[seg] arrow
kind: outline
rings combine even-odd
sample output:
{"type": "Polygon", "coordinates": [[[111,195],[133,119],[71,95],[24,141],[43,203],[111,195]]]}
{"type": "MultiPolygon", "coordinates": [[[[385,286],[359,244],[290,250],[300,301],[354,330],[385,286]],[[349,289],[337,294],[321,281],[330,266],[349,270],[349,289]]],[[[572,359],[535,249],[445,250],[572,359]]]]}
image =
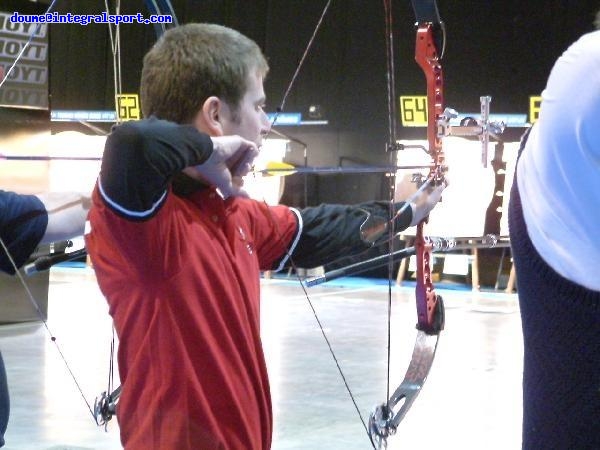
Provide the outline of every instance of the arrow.
{"type": "MultiPolygon", "coordinates": [[[[402,170],[430,169],[433,165],[410,165],[388,166],[349,166],[299,167],[284,162],[268,161],[265,169],[255,170],[250,173],[261,174],[268,176],[286,176],[294,174],[346,174],[369,173],[390,173],[402,170]]],[[[6,155],[0,154],[0,160],[13,161],[99,161],[103,158],[95,156],[56,156],[34,155],[6,155]]]]}
{"type": "Polygon", "coordinates": [[[55,156],[33,155],[4,155],[0,154],[0,160],[13,161],[100,161],[102,157],[91,156],[87,157],[75,156],[55,156]]]}
{"type": "Polygon", "coordinates": [[[430,169],[433,164],[423,165],[391,166],[360,166],[344,167],[340,166],[310,167],[297,167],[291,164],[283,162],[271,162],[267,163],[266,168],[253,172],[256,173],[261,173],[268,176],[285,176],[295,174],[342,174],[365,173],[392,173],[401,170],[430,169]]]}

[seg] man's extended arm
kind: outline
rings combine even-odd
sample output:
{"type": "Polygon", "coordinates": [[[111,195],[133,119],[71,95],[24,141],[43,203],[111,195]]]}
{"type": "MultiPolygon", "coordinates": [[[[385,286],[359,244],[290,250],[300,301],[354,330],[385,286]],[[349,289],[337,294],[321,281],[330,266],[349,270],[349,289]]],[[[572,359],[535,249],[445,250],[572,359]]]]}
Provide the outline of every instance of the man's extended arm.
{"type": "MultiPolygon", "coordinates": [[[[381,238],[385,232],[389,219],[388,206],[387,202],[370,202],[357,205],[341,205],[323,204],[319,206],[306,208],[300,211],[302,231],[297,245],[292,255],[295,265],[308,268],[325,264],[341,256],[348,256],[371,248],[373,236],[381,238]],[[366,232],[368,227],[372,227],[375,235],[366,232]]],[[[411,212],[409,207],[395,222],[404,229],[411,220],[411,212]]]]}
{"type": "MultiPolygon", "coordinates": [[[[379,243],[386,239],[391,215],[389,202],[381,201],[373,201],[354,205],[324,205],[302,209],[300,213],[302,230],[299,241],[292,256],[296,264],[301,267],[312,267],[325,264],[338,257],[351,255],[366,250],[375,243],[379,243]]],[[[427,216],[439,201],[446,186],[446,180],[438,186],[431,186],[417,193],[416,184],[405,178],[399,185],[394,206],[394,231],[399,232],[416,225],[427,216]]]]}

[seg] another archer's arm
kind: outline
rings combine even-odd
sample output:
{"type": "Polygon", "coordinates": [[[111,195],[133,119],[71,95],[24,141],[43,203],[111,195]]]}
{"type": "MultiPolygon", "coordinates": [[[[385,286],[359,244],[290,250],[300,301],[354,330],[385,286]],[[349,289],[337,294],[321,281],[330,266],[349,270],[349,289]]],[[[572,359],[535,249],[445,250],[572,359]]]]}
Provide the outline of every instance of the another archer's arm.
{"type": "Polygon", "coordinates": [[[0,236],[6,248],[2,247],[0,253],[0,270],[11,274],[15,274],[15,268],[6,253],[7,248],[17,269],[23,265],[39,244],[60,241],[83,235],[85,222],[89,206],[89,197],[74,192],[47,193],[36,195],[26,195],[0,190],[0,236]]]}
{"type": "Polygon", "coordinates": [[[73,192],[58,192],[56,193],[46,193],[37,195],[38,199],[43,203],[47,216],[47,226],[40,243],[47,243],[70,239],[79,236],[83,236],[85,223],[89,209],[91,204],[89,196],[73,192]]]}
{"type": "Polygon", "coordinates": [[[0,190],[0,236],[3,244],[0,248],[0,270],[10,274],[15,274],[15,265],[19,267],[24,264],[39,244],[45,234],[48,222],[48,216],[44,204],[36,195],[20,195],[15,193],[0,190]],[[7,250],[10,256],[7,255],[7,250]]]}

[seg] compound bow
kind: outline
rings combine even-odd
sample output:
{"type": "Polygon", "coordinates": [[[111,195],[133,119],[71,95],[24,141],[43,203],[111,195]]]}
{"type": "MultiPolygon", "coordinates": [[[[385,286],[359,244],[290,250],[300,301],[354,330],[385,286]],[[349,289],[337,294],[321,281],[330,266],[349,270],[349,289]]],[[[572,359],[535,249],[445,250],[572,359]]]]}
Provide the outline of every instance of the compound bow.
{"type": "MultiPolygon", "coordinates": [[[[402,382],[385,403],[378,406],[371,412],[369,420],[369,435],[374,448],[386,448],[387,438],[395,433],[398,426],[414,402],[427,378],[433,362],[440,334],[444,326],[444,305],[440,296],[436,295],[431,276],[431,243],[424,238],[423,231],[426,219],[418,223],[415,239],[415,245],[417,265],[416,285],[417,335],[410,363],[402,382]]],[[[435,0],[424,1],[412,0],[417,20],[417,28],[415,58],[425,75],[427,82],[428,119],[427,124],[428,151],[433,163],[425,183],[436,185],[444,182],[445,164],[441,138],[438,132],[438,123],[444,110],[443,73],[440,61],[443,49],[443,27],[435,0]]]]}

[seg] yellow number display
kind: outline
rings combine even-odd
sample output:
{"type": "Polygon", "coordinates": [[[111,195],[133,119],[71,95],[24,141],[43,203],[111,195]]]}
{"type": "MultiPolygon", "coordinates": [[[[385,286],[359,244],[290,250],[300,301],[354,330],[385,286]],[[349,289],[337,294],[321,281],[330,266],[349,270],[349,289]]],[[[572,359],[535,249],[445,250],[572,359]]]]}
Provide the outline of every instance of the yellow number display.
{"type": "Polygon", "coordinates": [[[427,96],[400,96],[400,100],[401,120],[402,126],[409,127],[426,127],[428,114],[427,107],[427,96]]]}
{"type": "Polygon", "coordinates": [[[137,120],[141,118],[139,98],[138,94],[120,94],[116,96],[117,112],[119,121],[137,120]]]}
{"type": "Polygon", "coordinates": [[[530,105],[529,106],[529,122],[532,124],[536,122],[539,116],[540,109],[542,100],[542,96],[530,96],[529,101],[530,105]]]}

